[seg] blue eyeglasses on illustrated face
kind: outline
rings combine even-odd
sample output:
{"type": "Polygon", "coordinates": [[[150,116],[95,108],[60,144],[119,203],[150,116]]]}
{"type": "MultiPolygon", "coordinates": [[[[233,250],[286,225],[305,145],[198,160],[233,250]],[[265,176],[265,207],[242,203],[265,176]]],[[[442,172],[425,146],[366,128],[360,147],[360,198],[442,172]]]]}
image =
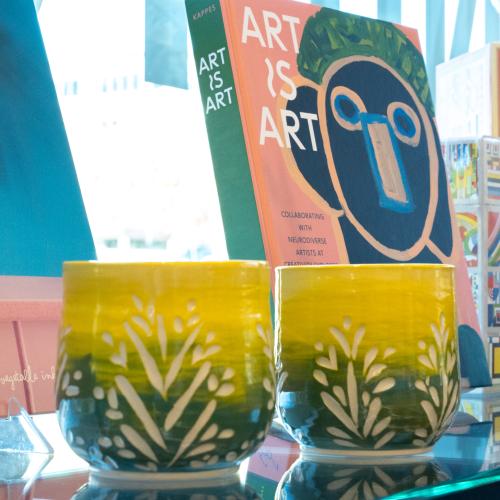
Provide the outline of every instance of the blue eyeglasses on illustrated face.
{"type": "Polygon", "coordinates": [[[420,139],[420,122],[414,110],[407,104],[400,102],[393,102],[389,104],[386,115],[368,112],[362,100],[356,92],[344,86],[335,87],[331,95],[332,111],[337,122],[345,129],[353,132],[358,131],[363,133],[365,147],[369,158],[371,169],[377,187],[380,207],[399,212],[412,212],[415,207],[397,140],[414,147],[418,146],[420,139]]]}

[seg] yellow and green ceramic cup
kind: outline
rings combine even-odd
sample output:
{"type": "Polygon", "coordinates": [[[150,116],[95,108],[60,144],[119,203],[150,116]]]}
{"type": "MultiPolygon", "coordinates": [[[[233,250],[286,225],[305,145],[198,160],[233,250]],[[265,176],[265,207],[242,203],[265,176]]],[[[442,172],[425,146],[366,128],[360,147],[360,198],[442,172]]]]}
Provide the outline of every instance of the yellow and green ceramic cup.
{"type": "Polygon", "coordinates": [[[270,278],[268,265],[262,262],[231,261],[227,262],[141,263],[124,264],[112,263],[71,262],[64,265],[64,298],[56,384],[59,422],[64,435],[74,451],[90,463],[95,475],[102,478],[146,479],[209,478],[226,474],[254,451],[263,440],[271,424],[275,399],[275,380],[272,350],[272,334],[269,305],[270,278]]]}
{"type": "Polygon", "coordinates": [[[446,265],[406,264],[367,265],[278,267],[276,277],[276,348],[278,376],[278,409],[285,427],[300,444],[304,457],[320,457],[335,454],[366,455],[422,453],[428,451],[450,424],[458,405],[460,388],[458,349],[455,314],[454,268],[446,265]]]}

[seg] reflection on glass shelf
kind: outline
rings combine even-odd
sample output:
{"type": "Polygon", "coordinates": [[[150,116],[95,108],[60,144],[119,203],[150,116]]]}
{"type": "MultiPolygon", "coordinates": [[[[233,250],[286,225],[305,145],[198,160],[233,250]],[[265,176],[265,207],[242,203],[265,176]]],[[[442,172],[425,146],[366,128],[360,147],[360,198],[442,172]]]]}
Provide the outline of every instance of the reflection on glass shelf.
{"type": "Polygon", "coordinates": [[[298,460],[284,476],[276,491],[276,499],[285,500],[312,498],[380,498],[399,492],[440,483],[449,480],[449,476],[439,463],[430,456],[414,456],[416,457],[386,459],[382,458],[374,459],[353,459],[337,458],[327,462],[315,462],[298,460]]]}
{"type": "Polygon", "coordinates": [[[15,398],[11,398],[8,403],[8,417],[0,419],[0,497],[9,500],[25,498],[30,490],[33,483],[53,456],[53,449],[45,438],[43,433],[39,431],[26,411],[15,398]]]}
{"type": "Polygon", "coordinates": [[[40,431],[50,443],[54,450],[54,457],[44,469],[40,477],[44,478],[54,475],[60,475],[78,471],[86,471],[88,468],[88,464],[74,453],[68,445],[62,434],[58,423],[56,413],[36,415],[32,417],[35,424],[40,431]]]}
{"type": "Polygon", "coordinates": [[[15,453],[26,454],[31,453],[52,456],[53,450],[43,434],[36,427],[25,409],[20,404],[16,398],[13,397],[8,400],[8,417],[0,419],[0,452],[7,453],[11,452],[15,453]]]}
{"type": "Polygon", "coordinates": [[[37,478],[42,470],[50,461],[51,457],[48,455],[33,453],[11,452],[5,452],[0,450],[0,484],[8,484],[21,483],[26,484],[37,478]]]}
{"type": "Polygon", "coordinates": [[[428,454],[405,457],[380,457],[375,461],[371,458],[338,457],[332,456],[329,460],[309,461],[300,459],[298,446],[290,441],[289,437],[278,428],[274,428],[261,449],[251,458],[247,483],[252,485],[264,500],[276,498],[289,500],[343,498],[373,499],[378,498],[430,498],[484,484],[500,481],[500,448],[494,444],[495,434],[489,415],[481,421],[464,412],[458,412],[453,425],[428,454]]]}
{"type": "MultiPolygon", "coordinates": [[[[488,402],[483,398],[484,408],[491,409],[475,416],[462,411],[457,414],[453,425],[428,454],[413,457],[379,458],[375,463],[369,459],[342,457],[324,461],[301,461],[299,447],[278,424],[274,425],[262,447],[243,465],[238,479],[225,478],[225,484],[212,483],[208,485],[189,484],[189,488],[155,489],[151,485],[134,490],[135,486],[112,485],[100,486],[87,476],[88,466],[70,450],[60,433],[55,414],[34,416],[34,421],[55,450],[55,458],[45,469],[32,490],[34,497],[54,500],[123,498],[132,499],[153,498],[160,499],[233,498],[305,500],[339,498],[375,499],[381,497],[395,499],[426,497],[430,498],[480,485],[500,481],[500,448],[498,427],[494,423],[497,413],[493,399],[500,401],[500,394],[488,402]]],[[[4,491],[0,488],[0,498],[12,500],[24,497],[10,491],[7,497],[1,496],[4,491]]],[[[24,468],[23,463],[12,463],[12,467],[24,468]]],[[[468,407],[465,395],[462,405],[468,407]]]]}
{"type": "Polygon", "coordinates": [[[212,481],[201,484],[191,482],[180,485],[178,483],[171,485],[166,481],[164,488],[154,488],[145,483],[142,488],[133,489],[127,488],[123,488],[118,485],[114,487],[102,487],[95,485],[91,482],[85,485],[76,492],[72,500],[105,500],[109,499],[118,500],[143,500],[147,499],[164,500],[248,500],[257,500],[261,499],[254,489],[241,481],[238,474],[230,478],[224,478],[223,482],[217,481],[212,481]]]}
{"type": "Polygon", "coordinates": [[[39,476],[44,467],[50,462],[51,456],[46,454],[18,452],[8,452],[0,451],[0,498],[3,500],[20,500],[26,498],[34,482],[39,476]]]}

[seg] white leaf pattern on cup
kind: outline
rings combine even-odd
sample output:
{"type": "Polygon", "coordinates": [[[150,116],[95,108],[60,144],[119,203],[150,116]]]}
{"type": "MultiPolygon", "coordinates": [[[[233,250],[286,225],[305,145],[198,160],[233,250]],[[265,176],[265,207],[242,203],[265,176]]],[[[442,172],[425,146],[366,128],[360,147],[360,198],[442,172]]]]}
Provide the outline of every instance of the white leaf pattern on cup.
{"type": "MultiPolygon", "coordinates": [[[[158,471],[159,458],[155,448],[168,450],[165,434],[177,425],[196,393],[203,387],[207,388],[211,397],[192,426],[183,437],[168,466],[172,466],[182,459],[187,459],[193,468],[217,464],[220,456],[211,454],[217,447],[215,441],[232,439],[236,434],[232,428],[220,429],[212,420],[218,406],[218,398],[228,397],[236,391],[236,386],[233,382],[236,372],[232,367],[224,367],[220,378],[212,373],[213,367],[209,359],[221,350],[221,346],[213,343],[218,335],[212,331],[206,332],[203,345],[197,342],[203,328],[203,323],[197,311],[196,301],[192,298],[187,304],[187,316],[176,315],[172,324],[172,333],[177,338],[180,333],[187,336],[165,374],[161,372],[165,365],[160,366],[143,339],[157,339],[161,360],[166,361],[168,342],[168,333],[163,316],[156,314],[154,306],[134,295],[131,300],[137,311],[122,326],[143,367],[148,383],[165,400],[182,370],[184,362],[190,355],[192,365],[198,365],[198,370],[187,389],[178,398],[161,423],[156,422],[157,415],[147,408],[126,372],[114,377],[114,385],[105,391],[101,386],[95,386],[91,392],[95,400],[107,402],[106,417],[113,421],[124,419],[122,404],[127,406],[142,425],[143,434],[136,428],[124,423],[119,426],[121,436],[115,433],[111,442],[121,442],[123,446],[116,445],[115,453],[123,459],[134,460],[138,456],[149,459],[148,465],[131,463],[136,470],[158,471]]],[[[267,405],[269,410],[275,405],[276,383],[272,351],[273,339],[272,332],[257,323],[256,332],[263,342],[263,352],[267,360],[268,375],[263,378],[262,386],[269,398],[267,405]]],[[[64,390],[71,388],[67,397],[78,396],[79,387],[70,385],[70,373],[65,371],[68,360],[64,341],[61,345],[56,387],[60,390],[64,379],[64,390]]],[[[263,439],[269,428],[269,424],[259,434],[255,440],[245,440],[222,459],[232,461],[244,456],[254,447],[255,442],[263,439]]],[[[112,363],[126,368],[129,355],[126,342],[120,341],[117,352],[110,352],[109,358],[112,363]]],[[[119,467],[112,458],[106,455],[110,450],[107,446],[100,450],[101,458],[115,469],[119,467]]],[[[101,339],[112,349],[114,344],[112,332],[102,332],[101,339]]],[[[71,331],[70,326],[61,335],[67,336],[71,331]]],[[[80,371],[77,380],[85,384],[80,371]]]]}
{"type": "Polygon", "coordinates": [[[438,321],[429,325],[434,338],[434,343],[427,344],[421,340],[418,344],[418,349],[423,352],[417,358],[419,362],[426,370],[426,378],[416,379],[415,388],[427,397],[419,403],[426,415],[431,429],[415,431],[414,445],[427,446],[438,438],[450,423],[459,398],[459,383],[453,380],[453,372],[458,369],[457,364],[457,342],[455,337],[450,338],[449,331],[444,314],[440,313],[438,321]],[[439,382],[437,388],[432,382],[438,378],[439,382]],[[441,395],[438,390],[439,386],[441,390],[441,395]]]}
{"type": "MultiPolygon", "coordinates": [[[[352,318],[345,316],[342,321],[342,328],[333,325],[328,329],[341,350],[340,352],[347,360],[345,388],[338,384],[334,385],[331,392],[321,391],[320,396],[325,406],[337,422],[335,426],[328,426],[326,430],[337,445],[347,448],[365,448],[368,444],[374,449],[381,449],[394,438],[395,432],[388,429],[392,418],[383,411],[382,398],[384,393],[394,388],[396,382],[393,377],[384,377],[383,373],[387,368],[387,364],[375,362],[379,353],[376,347],[369,349],[362,360],[357,359],[366,331],[365,325],[358,325],[354,330],[352,318]],[[360,406],[368,409],[364,422],[360,420],[360,406]],[[356,376],[356,372],[361,372],[364,378],[359,380],[356,376]]],[[[339,369],[337,348],[333,345],[326,346],[321,342],[317,342],[314,347],[318,351],[322,353],[327,349],[327,356],[319,356],[314,360],[320,369],[313,370],[313,378],[324,387],[328,386],[328,371],[336,373],[339,369]]],[[[390,347],[385,349],[383,358],[387,358],[396,352],[395,348],[390,347]]]]}

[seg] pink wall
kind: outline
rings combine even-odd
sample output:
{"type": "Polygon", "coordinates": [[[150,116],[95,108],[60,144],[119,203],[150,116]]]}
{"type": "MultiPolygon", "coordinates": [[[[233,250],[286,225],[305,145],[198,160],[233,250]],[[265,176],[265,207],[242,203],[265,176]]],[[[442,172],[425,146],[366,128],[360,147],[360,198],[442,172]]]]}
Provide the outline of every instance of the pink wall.
{"type": "Polygon", "coordinates": [[[0,417],[6,416],[8,399],[13,396],[31,413],[40,413],[55,411],[54,377],[57,353],[57,337],[62,301],[62,286],[60,278],[5,277],[0,275],[0,417]]]}

